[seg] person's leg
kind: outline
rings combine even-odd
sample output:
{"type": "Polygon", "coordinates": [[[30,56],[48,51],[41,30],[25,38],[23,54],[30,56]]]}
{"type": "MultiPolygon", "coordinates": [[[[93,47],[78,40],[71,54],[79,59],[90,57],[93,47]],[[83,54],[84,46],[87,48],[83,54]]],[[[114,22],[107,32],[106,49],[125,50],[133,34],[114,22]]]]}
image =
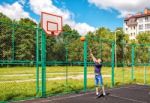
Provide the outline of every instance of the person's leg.
{"type": "Polygon", "coordinates": [[[99,89],[100,88],[96,87],[96,95],[99,95],[99,89]]]}
{"type": "Polygon", "coordinates": [[[97,75],[95,75],[95,81],[96,91],[96,95],[99,95],[99,91],[98,82],[99,81],[97,75]]]}
{"type": "Polygon", "coordinates": [[[105,96],[106,95],[104,87],[104,84],[102,87],[103,95],[105,96]]]}
{"type": "Polygon", "coordinates": [[[103,83],[103,79],[101,74],[99,78],[100,78],[100,84],[102,88],[103,95],[106,95],[105,90],[103,83]]]}

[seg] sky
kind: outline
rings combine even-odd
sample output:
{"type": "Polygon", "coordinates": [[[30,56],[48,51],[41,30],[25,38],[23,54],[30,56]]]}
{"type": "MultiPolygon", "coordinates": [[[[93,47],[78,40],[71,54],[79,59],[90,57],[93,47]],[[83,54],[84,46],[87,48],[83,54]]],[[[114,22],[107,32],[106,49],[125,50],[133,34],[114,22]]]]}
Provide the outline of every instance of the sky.
{"type": "Polygon", "coordinates": [[[63,25],[68,24],[72,29],[76,29],[80,34],[85,34],[90,31],[94,32],[97,28],[101,27],[105,27],[108,28],[112,31],[113,31],[118,27],[123,27],[123,23],[124,17],[125,17],[129,14],[133,14],[138,12],[142,12],[145,8],[149,8],[150,4],[149,0],[0,0],[0,12],[1,12],[9,17],[13,20],[18,20],[21,18],[29,18],[36,22],[40,22],[40,16],[42,11],[45,12],[51,13],[62,16],[63,18],[63,25]]]}

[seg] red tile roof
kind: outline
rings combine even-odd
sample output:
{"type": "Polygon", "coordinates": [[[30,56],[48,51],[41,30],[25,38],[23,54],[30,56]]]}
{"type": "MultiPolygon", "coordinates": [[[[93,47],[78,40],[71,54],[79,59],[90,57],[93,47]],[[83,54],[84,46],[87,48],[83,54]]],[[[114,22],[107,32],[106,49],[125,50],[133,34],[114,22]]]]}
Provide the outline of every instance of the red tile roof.
{"type": "Polygon", "coordinates": [[[137,14],[139,15],[135,15],[125,18],[124,21],[127,21],[132,18],[139,18],[143,17],[150,16],[150,14],[137,14]]]}

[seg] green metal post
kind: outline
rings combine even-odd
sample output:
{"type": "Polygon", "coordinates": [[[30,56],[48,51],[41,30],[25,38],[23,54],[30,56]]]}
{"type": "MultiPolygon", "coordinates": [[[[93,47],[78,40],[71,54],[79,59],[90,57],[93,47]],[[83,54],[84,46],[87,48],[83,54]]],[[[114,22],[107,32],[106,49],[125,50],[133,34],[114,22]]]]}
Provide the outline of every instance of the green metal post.
{"type": "Polygon", "coordinates": [[[12,27],[13,25],[12,32],[12,53],[11,51],[12,55],[12,61],[14,61],[15,57],[14,59],[15,54],[14,49],[15,51],[14,47],[15,43],[14,45],[15,42],[14,39],[15,27],[13,23],[12,27]]]}
{"type": "Polygon", "coordinates": [[[115,52],[114,51],[115,45],[113,41],[112,46],[112,50],[111,48],[112,54],[111,55],[112,59],[111,63],[112,67],[111,80],[111,82],[112,86],[111,84],[112,88],[115,84],[114,75],[114,61],[115,57],[114,59],[115,52]]]}
{"type": "Polygon", "coordinates": [[[131,55],[132,59],[132,64],[131,75],[131,79],[133,82],[134,78],[134,47],[136,46],[132,45],[132,51],[131,55]]]}
{"type": "Polygon", "coordinates": [[[66,86],[68,83],[68,48],[66,46],[66,86]]]}
{"type": "Polygon", "coordinates": [[[37,26],[36,31],[36,95],[38,95],[39,91],[39,31],[38,33],[39,29],[39,26],[37,26]]]}
{"type": "Polygon", "coordinates": [[[41,77],[42,81],[42,97],[46,97],[46,35],[44,31],[42,33],[42,43],[41,41],[42,45],[41,44],[42,48],[41,46],[42,50],[41,53],[42,51],[42,56],[41,54],[42,57],[41,58],[42,62],[41,60],[42,64],[42,79],[41,77]]]}
{"type": "Polygon", "coordinates": [[[84,43],[84,92],[86,92],[87,86],[87,40],[85,40],[84,43]]]}

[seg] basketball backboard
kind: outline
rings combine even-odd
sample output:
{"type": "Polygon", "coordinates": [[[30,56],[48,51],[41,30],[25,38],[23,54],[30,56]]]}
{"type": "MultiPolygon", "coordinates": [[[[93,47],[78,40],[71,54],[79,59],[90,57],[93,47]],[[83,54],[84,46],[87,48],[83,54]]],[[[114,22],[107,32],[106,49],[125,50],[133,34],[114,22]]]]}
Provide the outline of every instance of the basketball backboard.
{"type": "Polygon", "coordinates": [[[49,35],[55,36],[59,35],[62,30],[62,17],[57,15],[44,12],[42,12],[41,15],[41,26],[45,32],[49,35]]]}

